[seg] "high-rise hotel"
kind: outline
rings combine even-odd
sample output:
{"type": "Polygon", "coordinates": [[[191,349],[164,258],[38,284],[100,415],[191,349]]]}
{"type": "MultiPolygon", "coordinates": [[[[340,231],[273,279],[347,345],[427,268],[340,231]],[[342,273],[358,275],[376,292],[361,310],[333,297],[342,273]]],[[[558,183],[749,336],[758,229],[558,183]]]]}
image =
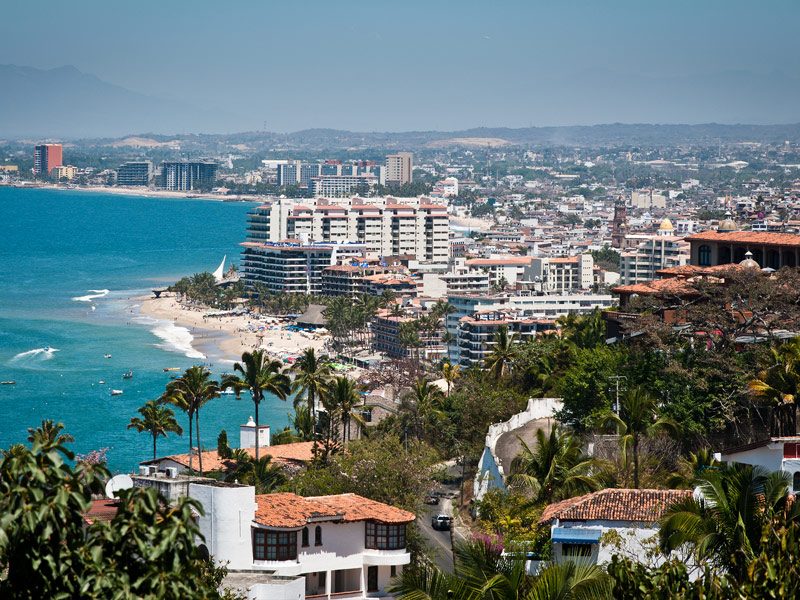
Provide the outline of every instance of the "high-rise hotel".
{"type": "Polygon", "coordinates": [[[36,145],[34,151],[34,175],[50,174],[54,167],[62,166],[62,144],[43,144],[41,145],[36,145]]]}
{"type": "Polygon", "coordinates": [[[337,243],[345,241],[364,244],[366,251],[374,256],[412,255],[419,261],[447,262],[449,255],[449,216],[445,205],[433,203],[428,197],[414,198],[367,198],[354,197],[348,198],[287,199],[279,198],[255,208],[248,215],[248,241],[258,243],[277,243],[287,239],[301,240],[312,243],[337,243]]]}

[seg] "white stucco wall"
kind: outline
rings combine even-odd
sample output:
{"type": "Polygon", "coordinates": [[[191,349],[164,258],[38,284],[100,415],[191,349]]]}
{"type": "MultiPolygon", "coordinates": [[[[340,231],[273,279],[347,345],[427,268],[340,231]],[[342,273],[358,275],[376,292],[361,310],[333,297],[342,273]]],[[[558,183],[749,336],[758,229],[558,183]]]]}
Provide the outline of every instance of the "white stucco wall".
{"type": "Polygon", "coordinates": [[[219,562],[229,561],[228,569],[253,569],[251,527],[257,506],[255,502],[255,490],[252,486],[226,487],[198,484],[189,484],[189,495],[201,503],[206,514],[198,518],[199,531],[205,538],[204,542],[210,553],[219,562]]]}
{"type": "Polygon", "coordinates": [[[494,453],[497,441],[504,434],[519,428],[532,421],[545,418],[553,418],[556,412],[560,411],[564,405],[562,399],[556,398],[530,398],[525,411],[515,414],[507,421],[489,426],[485,443],[485,447],[478,464],[478,469],[473,486],[475,500],[481,500],[488,490],[494,488],[504,490],[505,473],[494,453]]]}
{"type": "MultiPolygon", "coordinates": [[[[656,567],[666,561],[661,554],[649,555],[657,544],[658,527],[653,524],[637,524],[629,522],[603,521],[598,521],[566,522],[558,523],[558,527],[601,530],[601,544],[593,546],[591,561],[597,564],[608,564],[614,554],[625,556],[656,567]],[[614,532],[615,544],[610,543],[608,533],[614,532]]],[[[555,561],[562,558],[562,543],[552,543],[552,556],[555,561]]]]}
{"type": "Polygon", "coordinates": [[[783,454],[783,444],[768,444],[768,445],[750,450],[728,454],[723,453],[721,457],[723,461],[740,463],[752,465],[760,465],[772,471],[780,470],[782,468],[783,454]]]}

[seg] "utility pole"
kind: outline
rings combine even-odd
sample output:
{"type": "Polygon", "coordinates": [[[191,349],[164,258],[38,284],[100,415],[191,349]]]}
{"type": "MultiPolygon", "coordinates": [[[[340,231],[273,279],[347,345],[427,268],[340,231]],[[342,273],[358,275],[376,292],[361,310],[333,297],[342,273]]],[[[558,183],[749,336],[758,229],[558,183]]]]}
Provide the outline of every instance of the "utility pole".
{"type": "Polygon", "coordinates": [[[620,410],[619,407],[619,403],[620,381],[623,380],[627,380],[627,376],[609,376],[607,380],[613,380],[615,383],[615,414],[619,417],[620,410]]]}

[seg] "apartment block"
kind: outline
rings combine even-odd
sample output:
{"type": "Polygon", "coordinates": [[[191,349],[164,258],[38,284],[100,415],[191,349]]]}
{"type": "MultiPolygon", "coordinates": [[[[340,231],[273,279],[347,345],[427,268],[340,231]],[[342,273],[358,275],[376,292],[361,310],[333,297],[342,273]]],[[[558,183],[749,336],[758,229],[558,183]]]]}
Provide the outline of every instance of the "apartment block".
{"type": "Polygon", "coordinates": [[[413,176],[413,154],[409,152],[401,152],[391,155],[387,155],[386,160],[386,185],[401,185],[412,182],[413,176]]]}
{"type": "Polygon", "coordinates": [[[277,199],[253,209],[248,216],[248,242],[277,242],[288,239],[297,239],[312,243],[357,242],[365,245],[367,252],[375,256],[410,255],[418,260],[446,262],[449,256],[449,217],[443,205],[428,204],[429,199],[361,198],[336,199],[277,199]]]}
{"type": "Polygon", "coordinates": [[[149,186],[153,173],[153,167],[151,161],[135,161],[122,164],[117,171],[117,186],[149,186]]]}
{"type": "Polygon", "coordinates": [[[518,335],[518,343],[533,341],[540,332],[551,330],[555,330],[555,319],[537,318],[525,318],[521,309],[499,309],[476,313],[474,317],[464,317],[460,319],[458,326],[458,349],[459,363],[464,366],[481,365],[493,350],[495,336],[501,327],[507,327],[510,335],[518,335]]]}
{"type": "Polygon", "coordinates": [[[657,235],[648,237],[641,241],[635,249],[622,252],[620,256],[620,285],[628,285],[657,279],[656,273],[661,269],[685,265],[690,263],[690,244],[682,238],[674,236],[674,229],[669,219],[663,219],[657,235]]]}
{"type": "Polygon", "coordinates": [[[190,191],[201,185],[212,184],[216,181],[218,164],[210,161],[179,161],[177,162],[163,162],[161,166],[161,174],[159,180],[159,186],[163,189],[171,191],[190,191]]]}
{"type": "Polygon", "coordinates": [[[53,168],[62,165],[62,144],[43,144],[41,145],[36,145],[34,149],[34,175],[50,174],[53,168]]]}
{"type": "Polygon", "coordinates": [[[523,279],[527,282],[532,282],[533,289],[549,293],[566,293],[592,289],[594,282],[594,275],[593,271],[594,263],[592,254],[582,254],[576,256],[564,257],[532,258],[530,266],[523,271],[523,279]]]}
{"type": "Polygon", "coordinates": [[[71,165],[58,165],[53,167],[50,171],[50,175],[53,179],[58,180],[64,179],[71,180],[75,178],[77,174],[78,169],[71,165]]]}
{"type": "Polygon", "coordinates": [[[364,244],[307,244],[291,242],[276,243],[248,241],[240,244],[244,248],[241,261],[243,277],[246,286],[251,289],[257,284],[261,285],[271,292],[278,292],[308,294],[322,294],[323,269],[364,255],[364,244]]]}
{"type": "Polygon", "coordinates": [[[373,187],[379,183],[379,178],[374,175],[343,175],[333,174],[331,175],[321,175],[317,177],[313,177],[310,181],[309,187],[313,195],[318,197],[333,198],[342,197],[350,195],[354,188],[361,186],[366,186],[373,187]]]}

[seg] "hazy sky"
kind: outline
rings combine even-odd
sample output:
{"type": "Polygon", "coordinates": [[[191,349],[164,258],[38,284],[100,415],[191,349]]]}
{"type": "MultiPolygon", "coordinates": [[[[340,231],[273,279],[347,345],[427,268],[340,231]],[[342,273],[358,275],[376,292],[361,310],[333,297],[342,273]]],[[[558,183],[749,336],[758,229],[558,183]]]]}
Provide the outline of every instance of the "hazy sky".
{"type": "Polygon", "coordinates": [[[735,122],[768,123],[800,121],[800,1],[719,0],[506,2],[380,1],[149,1],[124,2],[91,0],[21,2],[9,0],[0,7],[0,63],[46,68],[70,65],[104,80],[149,95],[175,99],[234,115],[237,128],[289,131],[317,126],[362,130],[458,129],[476,126],[512,126],[641,122],[735,122]]]}

